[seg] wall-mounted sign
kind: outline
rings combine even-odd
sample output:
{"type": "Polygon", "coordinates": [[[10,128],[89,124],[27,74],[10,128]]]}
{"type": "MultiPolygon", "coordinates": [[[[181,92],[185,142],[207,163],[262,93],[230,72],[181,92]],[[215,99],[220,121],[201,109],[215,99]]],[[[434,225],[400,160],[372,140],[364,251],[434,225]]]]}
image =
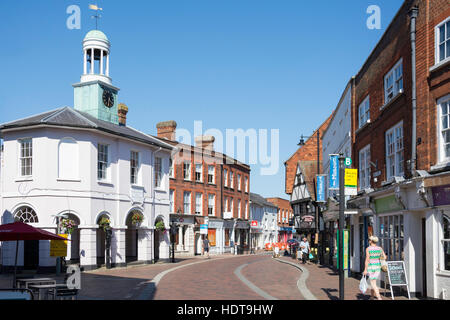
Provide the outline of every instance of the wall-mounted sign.
{"type": "Polygon", "coordinates": [[[233,219],[233,215],[232,212],[224,212],[223,214],[223,218],[226,219],[233,219]]]}
{"type": "Polygon", "coordinates": [[[258,227],[258,221],[254,220],[251,222],[251,226],[254,227],[258,227]]]}

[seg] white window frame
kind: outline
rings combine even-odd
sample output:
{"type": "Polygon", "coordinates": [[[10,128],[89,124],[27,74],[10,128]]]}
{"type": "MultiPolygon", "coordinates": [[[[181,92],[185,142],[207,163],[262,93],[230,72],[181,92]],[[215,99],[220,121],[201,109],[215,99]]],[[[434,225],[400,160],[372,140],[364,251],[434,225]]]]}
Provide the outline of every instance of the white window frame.
{"type": "MultiPolygon", "coordinates": [[[[447,42],[450,42],[450,36],[449,38],[444,40],[444,42],[441,42],[440,37],[440,29],[443,25],[444,27],[444,36],[445,38],[446,34],[450,35],[450,17],[447,17],[445,20],[438,24],[435,28],[435,65],[442,64],[450,60],[450,52],[446,52],[447,48],[447,42]],[[442,45],[444,45],[444,55],[444,59],[440,60],[440,52],[441,54],[440,47],[442,45]]],[[[449,51],[450,51],[450,44],[449,46],[449,51]]]]}
{"type": "Polygon", "coordinates": [[[237,208],[238,206],[237,210],[238,208],[238,218],[242,218],[241,213],[241,199],[238,199],[237,208]]]}
{"type": "Polygon", "coordinates": [[[201,193],[197,192],[195,196],[195,213],[198,215],[202,215],[203,213],[203,193],[201,193]],[[198,195],[200,195],[200,199],[198,199],[198,195]],[[198,204],[198,200],[200,201],[198,204]]]}
{"type": "Polygon", "coordinates": [[[19,169],[18,168],[19,177],[24,178],[31,178],[33,175],[33,139],[31,138],[18,139],[19,145],[18,163],[19,169]],[[24,156],[22,152],[23,146],[25,146],[25,144],[29,144],[30,147],[28,149],[30,152],[24,156]],[[29,165],[23,166],[25,160],[26,163],[28,159],[30,161],[29,165]],[[23,171],[24,168],[29,168],[29,171],[23,171]]]}
{"type": "Polygon", "coordinates": [[[361,104],[359,105],[358,110],[359,128],[363,127],[363,126],[369,122],[370,122],[370,96],[367,96],[361,104]]]}
{"type": "Polygon", "coordinates": [[[227,187],[228,187],[228,170],[226,169],[224,169],[224,186],[227,187]]]}
{"type": "Polygon", "coordinates": [[[360,182],[359,180],[360,190],[364,190],[370,188],[371,186],[371,168],[370,164],[371,158],[371,146],[370,144],[365,147],[359,151],[359,169],[360,175],[359,173],[360,182]]]}
{"type": "Polygon", "coordinates": [[[245,192],[248,193],[249,193],[249,179],[246,175],[244,178],[245,188],[245,192]]]}
{"type": "Polygon", "coordinates": [[[191,214],[192,212],[192,192],[188,191],[184,191],[183,196],[183,213],[186,214],[191,214]],[[186,195],[190,195],[188,197],[188,201],[190,202],[186,202],[186,195]],[[186,205],[190,206],[189,207],[189,208],[186,213],[186,205]]]}
{"type": "Polygon", "coordinates": [[[170,209],[170,213],[175,213],[175,192],[177,192],[173,189],[170,189],[169,192],[169,197],[170,209]]]}
{"type": "Polygon", "coordinates": [[[215,184],[215,166],[211,165],[209,166],[208,167],[208,184],[215,184]],[[210,176],[212,176],[212,181],[210,181],[210,176]],[[211,173],[212,171],[212,175],[211,173]]]}
{"type": "Polygon", "coordinates": [[[245,219],[248,219],[248,201],[245,201],[244,205],[245,203],[245,210],[244,208],[245,212],[245,219]]]}
{"type": "Polygon", "coordinates": [[[209,194],[208,197],[208,215],[211,216],[215,216],[215,194],[209,194]],[[212,204],[211,206],[211,202],[212,200],[212,204]],[[212,210],[210,210],[211,208],[212,210]],[[211,213],[209,212],[211,211],[211,213]]]}
{"type": "Polygon", "coordinates": [[[191,181],[191,162],[189,161],[184,161],[183,164],[183,179],[187,181],[191,181]],[[188,170],[186,170],[186,169],[186,164],[188,168],[188,170]],[[186,171],[188,174],[188,176],[186,176],[186,171]]]}
{"type": "Polygon", "coordinates": [[[157,188],[162,188],[163,178],[163,159],[160,157],[155,157],[154,160],[154,187],[157,188]],[[159,161],[159,165],[158,163],[159,161]]]}
{"type": "Polygon", "coordinates": [[[198,163],[196,164],[195,165],[195,181],[198,182],[203,182],[203,165],[198,163]],[[201,174],[200,175],[200,179],[197,179],[197,173],[201,174]],[[200,168],[200,170],[197,169],[200,168]]]}
{"type": "MultiPolygon", "coordinates": [[[[438,146],[438,162],[441,164],[450,162],[450,155],[446,158],[445,151],[445,146],[443,134],[443,122],[444,118],[442,112],[442,104],[447,102],[447,112],[450,113],[450,94],[446,96],[439,99],[437,103],[437,130],[438,138],[437,136],[438,146]]],[[[447,113],[448,128],[446,131],[450,132],[450,115],[447,113]]]]}
{"type": "Polygon", "coordinates": [[[169,178],[175,178],[174,171],[174,162],[172,158],[169,158],[169,178]]]}
{"type": "Polygon", "coordinates": [[[97,143],[97,179],[102,182],[111,180],[110,169],[110,145],[102,143],[97,143]],[[104,171],[105,177],[99,177],[100,170],[100,163],[106,164],[105,165],[105,169],[104,171]],[[101,147],[105,147],[106,149],[106,162],[101,160],[105,160],[104,159],[100,159],[100,155],[105,153],[104,152],[100,152],[101,147]]]}
{"type": "Polygon", "coordinates": [[[232,189],[234,189],[234,172],[230,170],[230,186],[228,186],[232,189]]]}
{"type": "Polygon", "coordinates": [[[440,259],[439,268],[440,272],[447,274],[450,274],[450,269],[446,269],[445,260],[445,243],[450,246],[450,238],[445,238],[444,227],[444,219],[450,219],[450,214],[447,213],[447,214],[443,212],[442,214],[441,221],[442,223],[440,233],[441,234],[440,239],[441,237],[440,246],[440,254],[441,258],[440,259]]]}
{"type": "Polygon", "coordinates": [[[398,94],[402,93],[404,88],[403,73],[403,59],[401,58],[389,72],[385,75],[384,80],[384,87],[385,105],[387,104],[395,98],[398,94]],[[387,80],[392,77],[392,85],[388,87],[388,82],[387,80]],[[401,69],[401,76],[398,76],[397,72],[396,72],[400,67],[401,69]],[[401,87],[397,84],[401,81],[401,87]],[[392,95],[390,98],[389,96],[391,93],[391,89],[392,91],[392,95]]]}
{"type": "Polygon", "coordinates": [[[140,171],[141,164],[140,157],[140,153],[139,151],[131,150],[130,153],[130,179],[131,185],[139,185],[140,183],[140,171]],[[135,168],[136,171],[134,177],[135,178],[133,181],[133,170],[132,161],[133,159],[137,162],[137,166],[135,168]],[[133,155],[137,155],[136,159],[133,158],[133,156],[133,155]]]}
{"type": "Polygon", "coordinates": [[[241,177],[241,176],[239,173],[237,176],[237,185],[238,183],[237,188],[238,189],[236,190],[241,191],[241,180],[242,182],[241,177]]]}
{"type": "Polygon", "coordinates": [[[404,175],[404,134],[403,121],[402,121],[396,125],[388,130],[385,135],[385,142],[386,164],[386,179],[389,180],[395,176],[400,177],[404,175]],[[389,152],[389,146],[390,148],[389,139],[390,134],[394,140],[390,142],[393,147],[392,153],[389,152]],[[398,133],[401,128],[401,141],[399,141],[398,133]],[[394,172],[392,175],[390,169],[394,166],[394,172]],[[393,165],[391,159],[392,155],[394,160],[394,164],[393,165]],[[399,150],[399,143],[401,143],[402,148],[399,150]]]}

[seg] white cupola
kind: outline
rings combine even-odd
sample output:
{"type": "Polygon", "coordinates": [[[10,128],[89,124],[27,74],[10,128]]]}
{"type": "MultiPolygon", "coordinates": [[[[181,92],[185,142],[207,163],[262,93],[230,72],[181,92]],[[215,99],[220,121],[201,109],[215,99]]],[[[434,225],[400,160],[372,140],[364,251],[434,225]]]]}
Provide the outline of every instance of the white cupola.
{"type": "Polygon", "coordinates": [[[93,30],[88,32],[83,41],[83,50],[84,54],[83,69],[83,74],[81,77],[81,83],[89,82],[99,80],[111,85],[112,83],[110,76],[109,60],[110,52],[110,43],[106,35],[101,31],[97,30],[93,30]]]}

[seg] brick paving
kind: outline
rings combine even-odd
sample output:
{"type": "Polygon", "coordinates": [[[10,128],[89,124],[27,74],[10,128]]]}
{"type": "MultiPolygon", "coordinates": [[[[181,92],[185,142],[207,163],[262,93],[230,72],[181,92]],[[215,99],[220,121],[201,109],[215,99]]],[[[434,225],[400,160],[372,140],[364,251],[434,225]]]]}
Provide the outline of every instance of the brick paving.
{"type": "Polygon", "coordinates": [[[283,264],[271,258],[271,256],[266,256],[266,257],[250,264],[245,268],[243,269],[242,273],[247,279],[260,288],[260,289],[281,300],[304,300],[304,298],[297,288],[297,281],[301,275],[301,271],[295,268],[285,264],[283,264]]]}
{"type": "MultiPolygon", "coordinates": [[[[290,257],[280,257],[284,260],[295,263],[303,268],[307,268],[309,272],[309,276],[305,283],[307,287],[318,300],[339,300],[339,274],[332,268],[311,263],[305,265],[290,257]]],[[[344,284],[345,300],[369,300],[370,296],[370,291],[369,289],[364,296],[359,290],[359,284],[360,280],[352,277],[344,279],[344,284]]],[[[391,300],[391,296],[389,290],[388,291],[385,298],[384,293],[384,286],[380,291],[383,300],[391,300]]],[[[407,296],[399,296],[395,295],[395,300],[408,300],[407,296]]]]}
{"type": "MultiPolygon", "coordinates": [[[[244,284],[233,272],[239,267],[245,265],[241,271],[241,275],[261,290],[273,297],[282,300],[305,300],[297,286],[297,280],[302,276],[302,272],[293,266],[272,259],[270,255],[261,254],[237,256],[230,255],[212,256],[210,260],[200,256],[181,259],[177,259],[177,263],[162,263],[151,265],[131,266],[126,268],[100,269],[82,273],[81,280],[82,282],[78,300],[136,300],[142,298],[160,300],[264,300],[264,298],[244,284]],[[160,281],[157,288],[151,291],[152,280],[160,273],[174,268],[193,263],[197,263],[167,273],[160,281]]],[[[308,269],[309,276],[306,282],[306,286],[318,300],[337,300],[339,296],[339,278],[337,273],[331,268],[313,264],[303,265],[298,261],[289,257],[281,257],[281,259],[308,269]]],[[[363,295],[359,292],[359,280],[352,277],[345,279],[345,300],[368,300],[370,293],[363,295]]],[[[1,274],[0,279],[0,288],[11,288],[12,274],[1,274]]],[[[384,288],[380,290],[384,300],[390,300],[390,293],[383,297],[384,288]]],[[[407,296],[396,296],[395,300],[407,300],[407,296]]],[[[41,277],[56,277],[52,275],[37,275],[41,277]]],[[[62,282],[63,274],[58,280],[62,282]]]]}

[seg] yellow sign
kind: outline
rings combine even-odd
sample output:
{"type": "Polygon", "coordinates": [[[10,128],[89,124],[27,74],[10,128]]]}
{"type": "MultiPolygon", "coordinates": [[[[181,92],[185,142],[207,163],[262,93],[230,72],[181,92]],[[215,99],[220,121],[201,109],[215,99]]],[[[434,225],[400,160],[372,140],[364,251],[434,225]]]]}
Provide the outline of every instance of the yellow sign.
{"type": "Polygon", "coordinates": [[[356,188],[357,187],[358,173],[358,169],[345,169],[345,187],[352,187],[356,188]]]}
{"type": "MultiPolygon", "coordinates": [[[[50,256],[53,257],[63,257],[67,256],[67,245],[68,241],[58,240],[51,240],[50,243],[50,256]]],[[[60,236],[67,239],[69,235],[65,234],[59,234],[59,236],[60,236]]]]}

